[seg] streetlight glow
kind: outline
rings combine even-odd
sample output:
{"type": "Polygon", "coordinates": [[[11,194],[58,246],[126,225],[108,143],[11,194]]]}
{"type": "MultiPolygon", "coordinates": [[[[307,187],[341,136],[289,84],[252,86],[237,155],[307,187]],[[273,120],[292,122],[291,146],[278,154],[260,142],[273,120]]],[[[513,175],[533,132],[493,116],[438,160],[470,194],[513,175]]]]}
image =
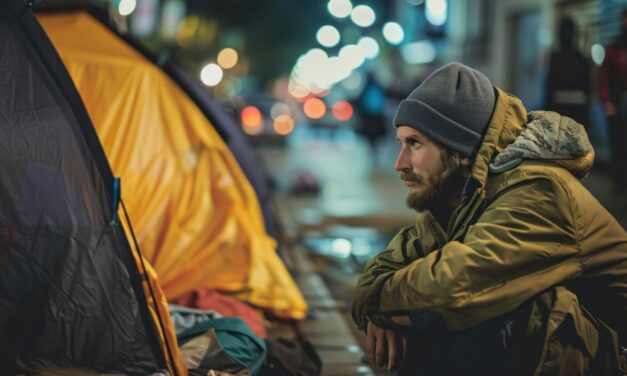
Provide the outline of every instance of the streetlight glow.
{"type": "Polygon", "coordinates": [[[404,37],[404,31],[401,26],[401,25],[395,22],[387,22],[383,27],[382,31],[384,37],[390,44],[394,45],[398,45],[403,41],[404,37]]]}
{"type": "Polygon", "coordinates": [[[415,42],[403,46],[401,50],[401,55],[404,61],[408,64],[422,64],[429,63],[435,60],[436,56],[436,51],[435,47],[431,41],[427,40],[415,42]]]}
{"type": "Polygon", "coordinates": [[[220,83],[223,77],[223,72],[221,67],[216,64],[212,63],[206,65],[201,71],[200,76],[201,80],[205,85],[210,86],[215,86],[220,83]]]}
{"type": "Polygon", "coordinates": [[[131,14],[135,9],[137,4],[136,5],[136,0],[121,0],[118,6],[118,10],[121,16],[127,16],[131,14]]]}
{"type": "Polygon", "coordinates": [[[217,61],[220,66],[225,69],[229,69],[233,67],[237,64],[238,59],[238,55],[237,51],[232,48],[225,48],[220,51],[217,57],[217,61]]]}
{"type": "Polygon", "coordinates": [[[594,44],[591,48],[591,56],[593,61],[597,66],[601,66],[605,58],[605,50],[603,46],[599,44],[594,44]]]}
{"type": "Polygon", "coordinates": [[[338,44],[340,40],[340,34],[338,30],[334,27],[329,25],[326,25],[321,27],[318,31],[316,35],[317,40],[322,46],[327,47],[332,47],[338,44]]]}
{"type": "Polygon", "coordinates": [[[361,37],[357,44],[363,51],[366,58],[371,60],[376,58],[379,54],[380,50],[379,46],[377,42],[374,38],[370,37],[361,37]]]}
{"type": "Polygon", "coordinates": [[[428,21],[435,26],[442,26],[446,22],[447,18],[448,3],[447,0],[426,0],[425,9],[425,15],[428,21]]]}
{"type": "Polygon", "coordinates": [[[305,115],[312,119],[320,119],[325,115],[326,111],[326,106],[324,102],[320,99],[316,98],[311,98],[304,102],[303,111],[305,115]]]}
{"type": "Polygon", "coordinates": [[[352,5],[350,0],[330,0],[327,5],[327,8],[331,15],[337,18],[344,18],[348,17],[351,13],[352,9],[352,5]]]}
{"type": "Polygon", "coordinates": [[[358,26],[362,27],[366,27],[370,26],[376,21],[376,17],[375,13],[372,8],[366,5],[359,5],[353,9],[350,15],[352,21],[358,26]]]}

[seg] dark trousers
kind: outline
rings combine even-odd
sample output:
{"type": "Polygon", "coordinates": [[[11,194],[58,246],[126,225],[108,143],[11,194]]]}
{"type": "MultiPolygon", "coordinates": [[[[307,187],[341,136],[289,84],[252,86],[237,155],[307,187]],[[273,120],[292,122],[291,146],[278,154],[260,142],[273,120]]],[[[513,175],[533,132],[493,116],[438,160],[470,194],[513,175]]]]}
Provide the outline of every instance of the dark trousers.
{"type": "MultiPolygon", "coordinates": [[[[407,355],[397,374],[404,376],[414,375],[423,376],[474,375],[530,375],[535,370],[527,369],[539,359],[542,343],[538,342],[535,346],[531,343],[515,343],[518,339],[527,337],[520,331],[525,330],[530,310],[529,305],[523,305],[518,309],[505,315],[492,319],[466,330],[454,332],[448,330],[441,319],[414,333],[408,342],[407,355]],[[529,348],[539,350],[534,353],[529,352],[529,348]]],[[[542,341],[541,337],[536,341],[542,341]]]]}

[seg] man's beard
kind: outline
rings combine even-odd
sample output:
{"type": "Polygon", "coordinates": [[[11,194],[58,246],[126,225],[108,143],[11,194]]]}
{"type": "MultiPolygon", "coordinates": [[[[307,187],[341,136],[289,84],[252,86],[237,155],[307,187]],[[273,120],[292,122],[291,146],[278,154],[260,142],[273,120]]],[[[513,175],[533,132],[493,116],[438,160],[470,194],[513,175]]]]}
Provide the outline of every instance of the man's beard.
{"type": "Polygon", "coordinates": [[[452,157],[452,155],[445,155],[442,159],[442,165],[435,175],[427,177],[428,183],[424,179],[410,172],[401,172],[401,179],[415,182],[422,185],[427,185],[427,190],[423,192],[410,192],[405,200],[408,207],[418,212],[421,212],[429,209],[437,202],[441,202],[448,199],[454,195],[461,194],[466,178],[457,158],[452,157]]]}

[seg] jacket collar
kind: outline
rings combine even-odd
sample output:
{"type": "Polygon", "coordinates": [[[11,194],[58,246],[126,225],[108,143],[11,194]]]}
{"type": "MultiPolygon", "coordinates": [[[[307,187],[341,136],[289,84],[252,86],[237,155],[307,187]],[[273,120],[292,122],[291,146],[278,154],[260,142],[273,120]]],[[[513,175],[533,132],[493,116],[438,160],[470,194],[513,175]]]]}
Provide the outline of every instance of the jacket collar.
{"type": "Polygon", "coordinates": [[[484,188],[487,182],[489,171],[489,164],[495,154],[501,152],[509,144],[513,142],[522,131],[526,123],[527,116],[527,112],[520,99],[506,92],[499,88],[495,87],[497,97],[494,111],[482,142],[476,155],[471,174],[481,188],[484,188]]]}

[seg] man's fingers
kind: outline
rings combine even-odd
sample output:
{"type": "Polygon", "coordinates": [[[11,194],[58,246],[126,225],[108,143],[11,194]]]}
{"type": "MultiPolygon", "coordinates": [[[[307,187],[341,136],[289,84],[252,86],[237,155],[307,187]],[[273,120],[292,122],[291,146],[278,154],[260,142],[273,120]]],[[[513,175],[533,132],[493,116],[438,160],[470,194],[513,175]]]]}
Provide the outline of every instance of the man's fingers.
{"type": "Polygon", "coordinates": [[[367,338],[366,343],[368,360],[369,364],[374,365],[375,359],[375,355],[374,357],[376,338],[374,331],[375,331],[375,327],[369,322],[367,325],[367,338]]]}
{"type": "Polygon", "coordinates": [[[405,337],[391,330],[385,330],[369,322],[366,329],[367,335],[366,344],[367,350],[368,362],[374,367],[380,368],[385,367],[389,370],[394,370],[400,363],[401,357],[405,351],[406,342],[401,342],[405,337]]]}
{"type": "Polygon", "coordinates": [[[375,365],[378,369],[384,366],[384,358],[386,354],[386,347],[390,345],[387,343],[385,334],[383,330],[378,330],[376,334],[375,355],[375,365]]]}
{"type": "Polygon", "coordinates": [[[397,362],[398,351],[398,347],[396,335],[393,331],[389,330],[385,330],[385,335],[387,346],[388,346],[387,351],[387,356],[388,360],[387,369],[390,370],[394,370],[396,366],[397,362]]]}

